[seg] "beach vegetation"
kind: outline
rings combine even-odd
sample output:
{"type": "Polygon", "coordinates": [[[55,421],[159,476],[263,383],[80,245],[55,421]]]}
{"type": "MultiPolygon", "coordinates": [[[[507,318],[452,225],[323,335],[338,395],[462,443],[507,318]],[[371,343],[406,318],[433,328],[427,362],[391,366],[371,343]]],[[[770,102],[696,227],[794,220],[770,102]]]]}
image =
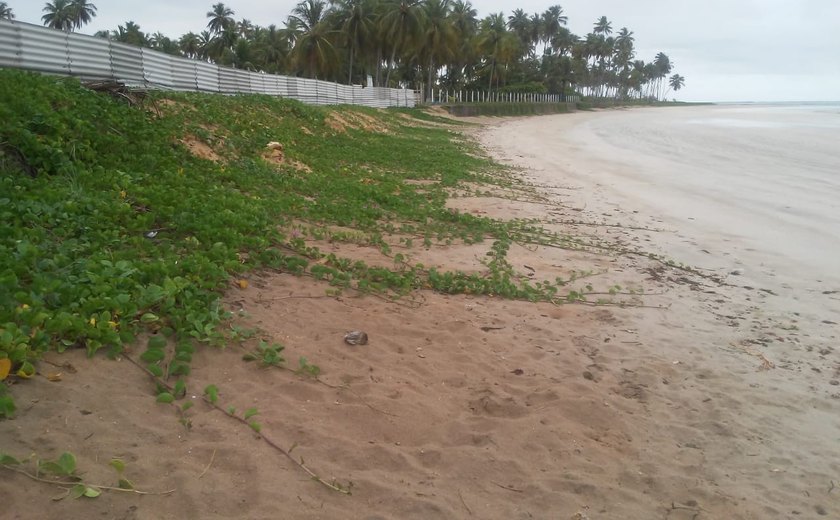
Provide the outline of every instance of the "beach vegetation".
{"type": "Polygon", "coordinates": [[[53,497],[54,502],[69,498],[73,499],[88,498],[98,498],[104,491],[128,493],[143,495],[170,495],[174,490],[159,492],[153,492],[136,489],[133,483],[124,476],[126,465],[122,459],[112,458],[107,465],[116,472],[117,482],[113,485],[107,485],[91,483],[84,478],[83,473],[78,469],[76,456],[70,452],[64,452],[54,460],[40,459],[36,454],[32,454],[28,459],[22,460],[6,453],[0,452],[0,468],[12,472],[23,475],[33,481],[44,484],[54,486],[62,490],[60,494],[53,497]]]}
{"type": "MultiPolygon", "coordinates": [[[[324,281],[326,295],[352,291],[410,300],[414,291],[428,289],[450,294],[476,294],[537,301],[570,301],[587,292],[562,280],[532,280],[517,273],[505,259],[511,244],[539,245],[614,254],[606,245],[549,231],[530,221],[501,221],[445,208],[450,192],[466,182],[512,186],[515,181],[456,131],[462,125],[414,110],[385,111],[357,108],[322,108],[265,96],[219,96],[203,94],[150,94],[140,107],[86,89],[76,81],[13,71],[0,71],[0,217],[0,417],[12,416],[16,408],[6,385],[32,377],[43,352],[80,348],[92,355],[103,350],[113,357],[140,339],[146,346],[137,358],[154,377],[175,381],[187,380],[196,348],[241,343],[257,334],[232,322],[236,315],[224,309],[219,296],[229,289],[246,290],[250,271],[269,269],[324,281]],[[406,261],[411,248],[484,242],[492,243],[483,274],[432,269],[406,261]],[[376,266],[320,250],[307,241],[326,238],[373,247],[394,260],[390,266],[376,266]],[[281,161],[267,153],[266,143],[286,142],[281,161]],[[335,126],[336,116],[350,126],[335,126]],[[356,231],[333,231],[336,225],[356,231]]],[[[283,365],[283,345],[263,340],[243,355],[265,367],[283,365]]],[[[162,403],[176,402],[184,391],[180,385],[175,393],[162,388],[155,394],[162,403]]],[[[306,361],[299,370],[307,375],[317,371],[306,361]]]]}

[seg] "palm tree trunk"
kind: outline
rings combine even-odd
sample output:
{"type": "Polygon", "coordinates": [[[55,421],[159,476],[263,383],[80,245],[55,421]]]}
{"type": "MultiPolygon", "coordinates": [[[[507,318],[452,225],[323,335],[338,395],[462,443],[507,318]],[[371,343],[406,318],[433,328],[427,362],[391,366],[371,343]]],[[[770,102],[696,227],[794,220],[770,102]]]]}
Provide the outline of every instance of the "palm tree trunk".
{"type": "Polygon", "coordinates": [[[385,87],[389,87],[390,83],[390,78],[391,74],[395,61],[395,57],[397,49],[396,43],[393,48],[387,74],[386,73],[385,87]]]}
{"type": "Polygon", "coordinates": [[[494,58],[491,65],[490,77],[489,81],[488,90],[492,90],[493,82],[493,77],[495,69],[495,65],[496,63],[495,58],[494,58]]]}
{"type": "Polygon", "coordinates": [[[430,53],[429,61],[428,84],[429,100],[431,97],[432,88],[433,82],[433,55],[434,54],[430,53]]]}
{"type": "Polygon", "coordinates": [[[350,50],[349,66],[348,79],[348,85],[352,85],[353,61],[354,63],[354,47],[352,46],[351,45],[350,50]]]}
{"type": "Polygon", "coordinates": [[[381,75],[382,67],[382,46],[378,44],[376,54],[376,63],[375,82],[375,86],[381,87],[381,83],[382,79],[381,75]]]}

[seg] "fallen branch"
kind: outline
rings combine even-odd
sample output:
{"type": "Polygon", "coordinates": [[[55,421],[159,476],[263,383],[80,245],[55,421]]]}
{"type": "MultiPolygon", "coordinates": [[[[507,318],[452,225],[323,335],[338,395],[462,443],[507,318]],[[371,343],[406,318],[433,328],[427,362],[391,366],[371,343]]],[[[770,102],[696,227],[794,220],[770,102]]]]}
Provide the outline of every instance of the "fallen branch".
{"type": "Polygon", "coordinates": [[[458,491],[458,495],[463,505],[468,512],[470,516],[472,516],[472,512],[468,505],[466,503],[461,493],[460,488],[458,491]]]}
{"type": "MultiPolygon", "coordinates": [[[[295,465],[305,472],[315,481],[332,490],[347,495],[351,495],[350,491],[324,480],[309,468],[301,461],[296,460],[289,451],[283,448],[270,438],[260,432],[255,432],[246,419],[230,414],[220,406],[212,401],[204,394],[202,400],[216,410],[233,419],[245,425],[267,444],[282,454],[295,465]]],[[[156,383],[166,388],[172,393],[175,388],[156,376],[129,356],[124,355],[124,358],[145,373],[156,383]]]]}
{"type": "Polygon", "coordinates": [[[105,490],[123,492],[133,493],[141,495],[167,495],[175,492],[176,489],[160,492],[151,492],[103,485],[91,484],[78,481],[67,481],[53,480],[41,478],[24,470],[7,465],[2,465],[2,467],[9,470],[26,476],[35,481],[59,486],[65,489],[69,489],[80,484],[101,490],[105,490]]]}
{"type": "Polygon", "coordinates": [[[202,472],[198,477],[200,479],[205,475],[210,468],[214,461],[216,454],[217,450],[214,448],[209,462],[202,472]]]}
{"type": "Polygon", "coordinates": [[[491,480],[490,482],[495,485],[501,488],[511,491],[519,493],[524,493],[524,490],[523,490],[509,486],[504,485],[491,480]]]}

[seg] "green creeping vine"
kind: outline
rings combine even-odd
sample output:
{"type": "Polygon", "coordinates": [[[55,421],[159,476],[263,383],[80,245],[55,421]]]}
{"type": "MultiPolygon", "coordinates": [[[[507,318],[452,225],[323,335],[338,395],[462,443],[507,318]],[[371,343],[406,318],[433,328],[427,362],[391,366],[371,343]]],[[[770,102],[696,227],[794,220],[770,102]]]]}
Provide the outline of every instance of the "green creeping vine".
{"type": "MultiPolygon", "coordinates": [[[[84,88],[76,81],[0,69],[0,369],[9,364],[0,381],[0,419],[16,411],[6,384],[35,375],[35,363],[45,351],[84,348],[91,355],[103,349],[114,356],[138,338],[148,338],[142,360],[154,375],[164,380],[188,378],[195,349],[201,345],[224,346],[231,316],[219,305],[220,294],[247,272],[266,268],[327,281],[334,293],[347,288],[398,299],[417,289],[551,301],[580,301],[587,291],[566,292],[559,280],[534,282],[518,276],[504,258],[512,243],[538,244],[611,253],[592,241],[554,235],[530,223],[508,223],[458,212],[444,207],[450,192],[463,183],[495,183],[504,188],[514,182],[499,166],[482,157],[480,150],[437,118],[414,111],[308,107],[297,102],[264,96],[218,96],[202,94],[149,93],[146,110],[84,88]],[[403,256],[394,255],[394,268],[373,267],[307,248],[301,237],[284,232],[303,221],[314,230],[337,226],[351,227],[361,234],[347,233],[346,240],[363,237],[385,254],[392,255],[389,237],[396,234],[405,247],[493,241],[487,276],[429,270],[420,265],[406,266],[403,256]],[[326,123],[331,109],[378,118],[387,131],[335,130],[326,123]],[[283,144],[283,163],[265,159],[266,144],[275,141],[283,144]],[[214,150],[207,158],[193,155],[186,144],[189,139],[214,150]],[[436,125],[412,124],[403,114],[434,121],[436,125]]],[[[280,350],[269,346],[252,354],[262,364],[281,362],[280,350]]]]}
{"type": "Polygon", "coordinates": [[[71,452],[64,452],[55,460],[43,460],[32,458],[32,469],[27,469],[25,463],[5,453],[0,453],[0,467],[13,472],[21,474],[32,480],[56,486],[62,489],[63,493],[54,497],[53,500],[61,500],[68,497],[74,499],[83,498],[98,498],[103,491],[125,492],[143,495],[164,495],[173,493],[175,489],[162,492],[152,492],[137,490],[132,482],[124,477],[125,463],[120,459],[116,458],[110,459],[109,466],[117,472],[117,482],[116,486],[96,484],[85,482],[78,472],[76,458],[71,452]]]}

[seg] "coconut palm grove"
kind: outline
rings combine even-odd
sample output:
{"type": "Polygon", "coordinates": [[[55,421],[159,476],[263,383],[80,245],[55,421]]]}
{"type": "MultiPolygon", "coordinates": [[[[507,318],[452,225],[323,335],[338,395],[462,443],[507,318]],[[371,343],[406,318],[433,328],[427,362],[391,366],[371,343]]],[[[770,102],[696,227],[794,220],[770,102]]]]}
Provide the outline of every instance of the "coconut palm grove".
{"type": "MultiPolygon", "coordinates": [[[[151,48],[165,53],[253,71],[301,76],[351,84],[412,88],[418,90],[439,89],[561,94],[577,94],[597,98],[658,100],[683,87],[686,78],[672,73],[673,63],[663,51],[645,61],[636,54],[633,31],[626,27],[616,28],[605,15],[594,21],[588,35],[575,35],[567,27],[567,18],[561,5],[550,6],[543,13],[528,13],[518,8],[508,15],[496,12],[481,19],[471,1],[459,0],[304,0],[298,3],[282,24],[260,25],[246,19],[237,20],[235,9],[223,3],[215,3],[205,15],[206,29],[199,33],[189,32],[174,39],[159,32],[147,33],[131,20],[111,31],[98,31],[95,36],[151,48]]],[[[90,22],[97,13],[97,6],[85,0],[54,0],[43,7],[42,24],[60,30],[73,31],[90,22]]],[[[0,2],[0,17],[10,19],[15,15],[6,2],[0,2]]]]}

